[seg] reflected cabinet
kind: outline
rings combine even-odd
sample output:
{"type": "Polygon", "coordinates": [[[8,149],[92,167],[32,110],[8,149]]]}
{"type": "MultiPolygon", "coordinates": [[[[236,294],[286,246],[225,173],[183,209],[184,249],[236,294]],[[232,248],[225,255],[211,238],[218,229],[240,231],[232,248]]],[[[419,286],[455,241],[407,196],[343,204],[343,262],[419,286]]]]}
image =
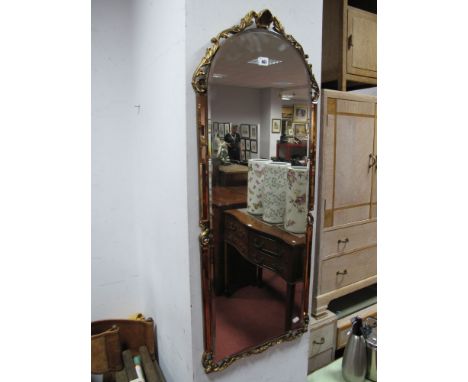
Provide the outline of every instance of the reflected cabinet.
{"type": "Polygon", "coordinates": [[[249,12],[235,25],[222,31],[213,38],[193,75],[192,85],[196,93],[198,156],[200,246],[203,300],[204,340],[203,366],[207,373],[221,371],[239,359],[262,352],[274,345],[296,339],[308,330],[309,318],[308,310],[313,222],[317,107],[319,88],[301,44],[287,33],[277,17],[268,10],[249,12]],[[302,149],[286,155],[277,152],[277,143],[299,145],[302,149]],[[285,110],[291,110],[287,117],[294,130],[279,129],[285,110]]]}

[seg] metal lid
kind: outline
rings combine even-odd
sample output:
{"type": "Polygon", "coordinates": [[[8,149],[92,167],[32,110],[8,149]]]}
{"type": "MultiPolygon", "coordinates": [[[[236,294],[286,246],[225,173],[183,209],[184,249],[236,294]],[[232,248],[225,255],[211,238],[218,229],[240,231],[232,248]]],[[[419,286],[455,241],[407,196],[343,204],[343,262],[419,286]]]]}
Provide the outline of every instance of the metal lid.
{"type": "Polygon", "coordinates": [[[366,343],[368,347],[377,348],[377,329],[375,326],[370,333],[366,337],[366,343]]]}

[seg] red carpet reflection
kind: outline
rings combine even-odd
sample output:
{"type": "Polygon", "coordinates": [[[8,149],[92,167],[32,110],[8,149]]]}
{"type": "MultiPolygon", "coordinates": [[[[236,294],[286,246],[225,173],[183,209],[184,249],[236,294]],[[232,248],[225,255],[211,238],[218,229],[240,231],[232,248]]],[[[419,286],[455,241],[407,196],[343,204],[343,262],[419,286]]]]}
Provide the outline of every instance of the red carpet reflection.
{"type": "MultiPolygon", "coordinates": [[[[215,349],[214,360],[218,361],[226,357],[260,344],[285,333],[286,289],[286,282],[273,272],[263,269],[263,287],[251,286],[243,287],[233,293],[231,297],[219,296],[215,297],[214,306],[216,317],[215,349]]],[[[293,317],[300,316],[301,299],[303,283],[296,283],[295,302],[293,317]]],[[[298,322],[292,325],[293,330],[302,324],[298,322]]]]}

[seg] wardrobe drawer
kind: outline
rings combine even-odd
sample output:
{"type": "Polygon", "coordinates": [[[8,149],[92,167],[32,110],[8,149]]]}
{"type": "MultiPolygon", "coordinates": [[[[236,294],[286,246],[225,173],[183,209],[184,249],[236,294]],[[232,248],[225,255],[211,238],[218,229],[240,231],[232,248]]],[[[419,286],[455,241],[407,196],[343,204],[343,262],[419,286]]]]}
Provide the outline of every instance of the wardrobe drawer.
{"type": "Polygon", "coordinates": [[[377,242],[377,221],[365,223],[342,228],[325,231],[323,232],[322,239],[321,252],[320,257],[323,258],[329,255],[338,253],[347,252],[374,244],[377,242]]]}
{"type": "Polygon", "coordinates": [[[330,348],[334,348],[334,336],[336,328],[336,323],[334,321],[317,329],[311,330],[310,339],[309,352],[309,356],[314,356],[330,348]]]}
{"type": "Polygon", "coordinates": [[[366,249],[348,254],[335,257],[321,261],[321,278],[320,293],[323,294],[335,290],[376,275],[377,267],[377,251],[376,247],[372,247],[366,249]]]}
{"type": "Polygon", "coordinates": [[[315,356],[309,358],[308,365],[308,374],[309,374],[314,371],[323,367],[332,362],[333,362],[334,358],[334,353],[333,349],[329,349],[315,356]]]}

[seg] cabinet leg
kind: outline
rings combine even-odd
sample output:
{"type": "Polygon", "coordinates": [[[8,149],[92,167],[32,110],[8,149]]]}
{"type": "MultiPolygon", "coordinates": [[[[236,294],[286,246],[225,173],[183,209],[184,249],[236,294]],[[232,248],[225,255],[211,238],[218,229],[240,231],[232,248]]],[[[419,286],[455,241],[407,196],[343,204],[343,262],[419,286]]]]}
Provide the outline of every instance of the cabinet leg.
{"type": "Polygon", "coordinates": [[[228,252],[227,243],[225,243],[224,246],[224,293],[226,297],[230,297],[231,296],[231,292],[229,284],[229,280],[228,273],[229,275],[228,262],[228,255],[227,250],[228,252]]]}
{"type": "Polygon", "coordinates": [[[256,277],[257,287],[262,287],[263,285],[263,268],[257,266],[256,272],[257,271],[256,277]]]}
{"type": "Polygon", "coordinates": [[[287,331],[291,330],[292,324],[292,319],[294,303],[295,291],[295,284],[293,283],[294,284],[287,283],[286,305],[285,329],[287,331]]]}

